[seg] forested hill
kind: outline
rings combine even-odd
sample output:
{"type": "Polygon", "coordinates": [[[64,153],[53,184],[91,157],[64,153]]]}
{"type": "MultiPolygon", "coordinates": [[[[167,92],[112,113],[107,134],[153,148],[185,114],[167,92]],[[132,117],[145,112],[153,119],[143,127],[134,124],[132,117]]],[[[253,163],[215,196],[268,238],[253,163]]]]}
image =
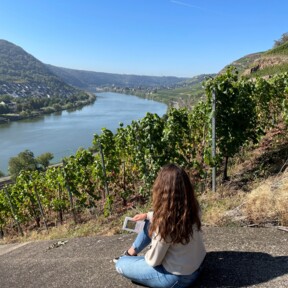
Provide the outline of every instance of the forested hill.
{"type": "Polygon", "coordinates": [[[57,76],[50,71],[47,66],[25,51],[20,47],[13,44],[5,40],[0,40],[0,95],[11,95],[17,97],[28,97],[32,96],[43,97],[51,97],[56,96],[65,98],[73,95],[79,93],[79,91],[73,87],[67,84],[57,76]]]}
{"type": "Polygon", "coordinates": [[[169,87],[174,87],[190,78],[183,78],[171,76],[151,76],[135,75],[119,74],[98,72],[79,70],[70,69],[47,65],[48,68],[55,74],[69,84],[79,88],[91,90],[95,90],[95,88],[114,87],[119,87],[123,88],[125,87],[136,88],[140,87],[144,88],[169,87]]]}

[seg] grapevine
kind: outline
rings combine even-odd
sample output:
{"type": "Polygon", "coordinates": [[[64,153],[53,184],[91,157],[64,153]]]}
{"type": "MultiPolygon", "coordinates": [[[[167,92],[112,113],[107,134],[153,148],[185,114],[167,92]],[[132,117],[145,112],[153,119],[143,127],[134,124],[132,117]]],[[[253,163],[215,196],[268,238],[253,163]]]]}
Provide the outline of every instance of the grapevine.
{"type": "Polygon", "coordinates": [[[223,170],[223,180],[227,179],[228,158],[232,158],[243,146],[250,142],[257,143],[262,135],[278,121],[288,119],[288,73],[276,75],[268,79],[258,78],[252,80],[239,77],[236,69],[230,68],[226,72],[204,82],[206,97],[200,101],[193,107],[180,109],[170,108],[165,115],[161,117],[156,114],[148,113],[142,119],[133,121],[125,127],[121,122],[115,133],[104,127],[99,135],[95,133],[91,149],[80,149],[73,155],[64,159],[62,165],[51,167],[44,171],[22,171],[13,184],[5,188],[11,199],[9,203],[4,189],[0,190],[0,238],[9,227],[17,228],[15,224],[15,217],[21,226],[34,222],[37,229],[41,228],[46,221],[63,223],[69,216],[72,211],[75,222],[88,210],[91,214],[100,213],[108,216],[115,212],[120,199],[122,205],[127,205],[132,196],[138,195],[144,198],[149,198],[152,184],[161,166],[170,162],[175,162],[189,170],[196,183],[205,183],[208,188],[211,167],[215,165],[223,170]],[[211,110],[212,93],[216,94],[216,136],[217,157],[213,159],[211,155],[211,110]]]}

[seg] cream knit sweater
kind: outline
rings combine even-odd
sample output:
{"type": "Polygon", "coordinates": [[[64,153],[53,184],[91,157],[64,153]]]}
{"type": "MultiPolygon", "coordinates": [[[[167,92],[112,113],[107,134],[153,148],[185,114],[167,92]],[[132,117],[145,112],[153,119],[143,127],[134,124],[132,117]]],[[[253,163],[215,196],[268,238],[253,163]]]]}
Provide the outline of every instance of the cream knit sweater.
{"type": "MultiPolygon", "coordinates": [[[[151,243],[151,247],[145,255],[145,259],[148,264],[154,267],[162,264],[165,269],[169,272],[176,275],[189,275],[196,271],[199,267],[205,258],[206,252],[202,236],[202,232],[197,230],[195,226],[193,233],[193,237],[191,238],[189,243],[185,245],[181,244],[175,244],[167,243],[162,239],[161,241],[159,236],[152,237],[151,243]]],[[[149,212],[147,215],[147,219],[152,222],[153,216],[153,212],[149,212]]]]}

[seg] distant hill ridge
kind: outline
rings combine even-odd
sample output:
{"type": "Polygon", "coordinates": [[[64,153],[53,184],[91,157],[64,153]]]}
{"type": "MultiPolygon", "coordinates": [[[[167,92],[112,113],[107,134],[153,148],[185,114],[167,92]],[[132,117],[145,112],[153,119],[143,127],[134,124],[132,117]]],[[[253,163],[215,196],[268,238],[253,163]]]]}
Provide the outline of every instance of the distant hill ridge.
{"type": "MultiPolygon", "coordinates": [[[[198,85],[205,79],[206,75],[199,75],[191,78],[168,76],[154,76],[132,75],[109,73],[79,70],[66,68],[58,67],[43,63],[25,51],[20,47],[10,42],[0,39],[0,95],[6,94],[18,97],[25,97],[34,96],[43,97],[52,96],[69,97],[81,89],[94,92],[99,88],[107,88],[116,87],[123,88],[127,87],[140,89],[155,88],[166,88],[170,89],[182,87],[191,87],[191,85],[198,85]]],[[[232,62],[221,70],[220,73],[232,65],[236,67],[241,75],[245,75],[251,77],[272,75],[281,72],[288,71],[288,42],[277,47],[263,52],[252,53],[232,62]]]]}
{"type": "Polygon", "coordinates": [[[52,77],[55,76],[44,64],[31,55],[25,51],[20,47],[5,40],[0,40],[0,70],[1,80],[13,81],[17,81],[21,78],[26,81],[35,77],[45,77],[48,75],[52,77]],[[31,75],[31,71],[33,71],[33,75],[31,75]]]}
{"type": "MultiPolygon", "coordinates": [[[[190,78],[166,77],[145,76],[131,75],[124,75],[109,73],[94,72],[70,69],[48,65],[48,66],[52,72],[71,85],[85,89],[93,90],[97,87],[114,86],[123,87],[156,87],[158,88],[170,86],[170,88],[183,87],[193,85],[199,85],[209,74],[198,75],[190,78]]],[[[228,66],[235,66],[240,75],[251,77],[272,75],[288,71],[288,42],[266,51],[251,53],[236,60],[223,68],[219,73],[220,73],[226,70],[228,66]]],[[[216,74],[210,74],[213,78],[216,74]]]]}
{"type": "Polygon", "coordinates": [[[152,76],[136,75],[120,74],[99,72],[71,69],[47,65],[52,72],[56,75],[62,79],[67,83],[71,85],[85,89],[91,90],[95,90],[95,88],[112,87],[128,87],[132,88],[137,87],[149,88],[160,87],[173,86],[183,82],[191,78],[168,76],[152,76]]]}
{"type": "Polygon", "coordinates": [[[48,96],[73,94],[75,91],[75,87],[81,89],[95,92],[95,89],[106,87],[141,87],[145,88],[164,87],[173,87],[188,80],[190,78],[169,76],[153,76],[131,75],[87,71],[72,69],[58,67],[43,63],[20,47],[10,42],[0,39],[0,95],[6,94],[19,97],[40,96],[48,96]]]}
{"type": "Polygon", "coordinates": [[[55,96],[68,97],[78,92],[78,89],[68,85],[57,76],[50,71],[47,66],[25,51],[20,47],[13,44],[5,40],[0,40],[0,95],[11,95],[17,97],[28,97],[32,96],[43,97],[51,97],[55,96]]]}

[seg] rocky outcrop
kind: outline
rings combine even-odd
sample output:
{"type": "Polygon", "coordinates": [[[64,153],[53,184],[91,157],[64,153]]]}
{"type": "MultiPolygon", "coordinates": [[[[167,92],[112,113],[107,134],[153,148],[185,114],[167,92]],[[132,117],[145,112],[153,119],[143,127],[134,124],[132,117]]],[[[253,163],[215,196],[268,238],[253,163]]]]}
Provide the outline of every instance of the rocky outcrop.
{"type": "Polygon", "coordinates": [[[243,75],[249,75],[261,70],[262,70],[268,67],[276,66],[284,64],[288,64],[288,56],[263,56],[254,61],[250,68],[246,69],[243,73],[243,75]]]}

